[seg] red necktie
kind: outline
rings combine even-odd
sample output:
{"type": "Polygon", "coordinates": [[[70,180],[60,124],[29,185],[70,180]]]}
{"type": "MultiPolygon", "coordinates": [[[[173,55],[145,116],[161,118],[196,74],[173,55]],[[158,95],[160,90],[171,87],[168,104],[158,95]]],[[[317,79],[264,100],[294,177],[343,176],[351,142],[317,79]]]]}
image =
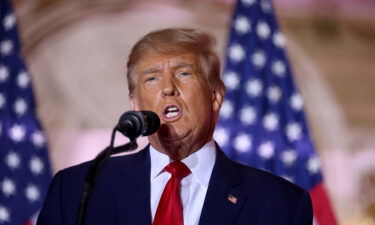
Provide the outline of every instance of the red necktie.
{"type": "Polygon", "coordinates": [[[158,205],[154,220],[153,225],[183,225],[183,215],[182,204],[180,194],[180,183],[182,179],[190,173],[189,168],[183,163],[179,161],[174,161],[165,167],[165,171],[169,172],[172,175],[165,187],[158,205]]]}

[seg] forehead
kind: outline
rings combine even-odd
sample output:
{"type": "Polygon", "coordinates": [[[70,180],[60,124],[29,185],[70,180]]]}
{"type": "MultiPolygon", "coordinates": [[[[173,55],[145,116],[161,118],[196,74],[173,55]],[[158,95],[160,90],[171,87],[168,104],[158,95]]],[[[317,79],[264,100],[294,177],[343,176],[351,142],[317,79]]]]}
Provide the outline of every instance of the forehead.
{"type": "Polygon", "coordinates": [[[179,50],[181,51],[163,52],[153,52],[151,51],[144,54],[138,61],[135,66],[137,74],[143,70],[152,68],[173,67],[186,66],[190,66],[196,69],[200,68],[198,55],[188,51],[179,50]]]}

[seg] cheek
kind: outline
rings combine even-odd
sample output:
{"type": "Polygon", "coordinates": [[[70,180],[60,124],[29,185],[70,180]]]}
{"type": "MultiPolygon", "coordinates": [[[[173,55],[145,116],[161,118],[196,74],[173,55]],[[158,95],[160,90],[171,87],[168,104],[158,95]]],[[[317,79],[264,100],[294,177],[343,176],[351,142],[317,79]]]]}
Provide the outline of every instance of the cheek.
{"type": "Polygon", "coordinates": [[[140,92],[141,92],[139,96],[141,96],[143,100],[144,104],[151,104],[156,102],[160,100],[159,97],[160,99],[161,94],[161,90],[160,85],[156,85],[157,84],[153,85],[144,85],[141,90],[140,92]]]}
{"type": "Polygon", "coordinates": [[[140,109],[141,110],[145,110],[147,106],[148,107],[149,107],[151,102],[152,102],[151,96],[153,96],[148,93],[150,92],[144,91],[138,91],[137,95],[138,97],[137,96],[137,100],[136,102],[140,109]]]}
{"type": "Polygon", "coordinates": [[[197,114],[198,120],[202,120],[209,114],[210,114],[212,109],[211,96],[208,92],[206,88],[206,90],[200,88],[198,89],[192,90],[189,94],[190,104],[191,110],[197,114]]]}

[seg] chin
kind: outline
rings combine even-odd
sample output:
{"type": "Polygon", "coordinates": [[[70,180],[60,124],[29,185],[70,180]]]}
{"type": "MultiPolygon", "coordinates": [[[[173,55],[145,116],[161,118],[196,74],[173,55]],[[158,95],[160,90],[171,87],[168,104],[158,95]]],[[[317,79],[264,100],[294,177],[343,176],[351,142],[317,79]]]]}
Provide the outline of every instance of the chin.
{"type": "Polygon", "coordinates": [[[178,127],[168,124],[162,124],[157,133],[158,139],[162,142],[168,144],[177,144],[181,142],[187,137],[188,137],[191,132],[189,132],[184,129],[179,129],[178,127]]]}

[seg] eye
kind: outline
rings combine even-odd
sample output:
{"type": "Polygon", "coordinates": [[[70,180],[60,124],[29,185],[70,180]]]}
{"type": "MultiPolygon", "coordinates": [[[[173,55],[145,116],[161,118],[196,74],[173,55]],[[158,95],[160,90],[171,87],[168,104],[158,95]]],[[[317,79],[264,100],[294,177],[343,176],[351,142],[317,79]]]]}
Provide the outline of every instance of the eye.
{"type": "Polygon", "coordinates": [[[192,74],[188,72],[182,72],[178,74],[180,75],[178,76],[187,77],[192,75],[192,74]]]}
{"type": "Polygon", "coordinates": [[[145,77],[145,82],[155,81],[156,79],[156,77],[147,77],[146,79],[145,77]]]}

